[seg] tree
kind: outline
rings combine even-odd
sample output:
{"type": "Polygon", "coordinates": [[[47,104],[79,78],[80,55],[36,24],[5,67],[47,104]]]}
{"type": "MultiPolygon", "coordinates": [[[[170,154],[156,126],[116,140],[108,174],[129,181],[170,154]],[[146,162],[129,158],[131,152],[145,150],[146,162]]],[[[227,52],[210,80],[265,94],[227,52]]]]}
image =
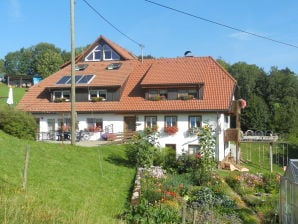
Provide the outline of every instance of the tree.
{"type": "Polygon", "coordinates": [[[258,90],[262,89],[262,86],[258,86],[264,83],[262,82],[265,78],[266,77],[266,73],[261,69],[255,65],[251,65],[247,64],[244,62],[239,62],[234,64],[230,67],[228,71],[232,74],[237,81],[237,83],[239,90],[239,98],[243,98],[247,100],[248,101],[250,97],[254,94],[256,90],[258,90]]]}
{"type": "Polygon", "coordinates": [[[216,60],[224,69],[228,71],[229,70],[231,65],[226,62],[221,58],[220,58],[216,60]]]}
{"type": "Polygon", "coordinates": [[[12,52],[7,54],[5,57],[5,61],[4,65],[5,71],[7,75],[33,75],[35,74],[34,57],[32,50],[30,48],[26,49],[22,48],[18,51],[12,52]]]}
{"type": "Polygon", "coordinates": [[[266,73],[261,69],[255,65],[250,65],[243,62],[239,62],[232,65],[228,70],[235,78],[237,80],[238,92],[237,97],[238,99],[242,98],[247,101],[247,106],[243,112],[241,116],[241,126],[242,130],[254,129],[261,130],[267,129],[268,125],[269,115],[267,103],[264,99],[266,82],[266,73]]]}
{"type": "Polygon", "coordinates": [[[2,59],[0,59],[0,73],[4,73],[5,69],[4,68],[4,60],[2,59]]]}
{"type": "Polygon", "coordinates": [[[287,68],[285,69],[279,70],[275,67],[272,67],[269,75],[267,79],[266,98],[267,102],[268,102],[272,117],[270,127],[280,133],[290,133],[291,130],[297,129],[298,117],[298,80],[296,75],[292,71],[287,68]]]}
{"type": "Polygon", "coordinates": [[[48,49],[39,54],[38,58],[36,58],[35,67],[36,65],[36,72],[44,78],[48,77],[50,75],[55,72],[59,70],[60,66],[63,64],[63,60],[60,54],[57,52],[50,49],[48,49]]]}
{"type": "Polygon", "coordinates": [[[42,76],[42,77],[46,77],[52,73],[58,70],[60,66],[65,62],[62,57],[63,54],[65,60],[69,60],[66,52],[62,53],[60,49],[55,47],[53,44],[45,43],[40,43],[36,45],[28,48],[22,48],[18,51],[8,53],[5,57],[4,64],[4,69],[6,74],[11,75],[34,75],[38,74],[42,76]],[[46,63],[43,66],[42,63],[46,63]]]}
{"type": "Polygon", "coordinates": [[[258,96],[254,94],[250,98],[249,104],[247,106],[242,112],[241,117],[241,128],[243,131],[250,130],[267,130],[270,119],[270,115],[268,106],[267,104],[262,97],[258,96]]]}

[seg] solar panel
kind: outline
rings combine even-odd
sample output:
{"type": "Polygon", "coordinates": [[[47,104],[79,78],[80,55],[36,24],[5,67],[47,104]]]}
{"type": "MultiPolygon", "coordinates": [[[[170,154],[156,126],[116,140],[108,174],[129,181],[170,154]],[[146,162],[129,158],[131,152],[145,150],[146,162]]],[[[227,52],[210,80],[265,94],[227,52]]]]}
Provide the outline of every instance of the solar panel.
{"type": "MultiPolygon", "coordinates": [[[[75,83],[78,84],[86,84],[90,82],[90,80],[95,76],[91,74],[87,74],[89,75],[76,75],[75,78],[75,83]]],[[[57,84],[71,84],[71,76],[63,76],[60,80],[55,83],[57,84]]]]}
{"type": "Polygon", "coordinates": [[[70,80],[70,76],[63,76],[60,80],[55,83],[57,84],[65,84],[70,80]]]}
{"type": "MultiPolygon", "coordinates": [[[[75,78],[75,83],[79,83],[77,82],[84,76],[82,75],[76,75],[75,78]]],[[[70,78],[66,84],[71,84],[71,80],[70,78]]]]}
{"type": "Polygon", "coordinates": [[[90,82],[90,80],[95,76],[91,74],[89,75],[85,75],[79,80],[78,80],[77,84],[86,84],[90,82]]]}

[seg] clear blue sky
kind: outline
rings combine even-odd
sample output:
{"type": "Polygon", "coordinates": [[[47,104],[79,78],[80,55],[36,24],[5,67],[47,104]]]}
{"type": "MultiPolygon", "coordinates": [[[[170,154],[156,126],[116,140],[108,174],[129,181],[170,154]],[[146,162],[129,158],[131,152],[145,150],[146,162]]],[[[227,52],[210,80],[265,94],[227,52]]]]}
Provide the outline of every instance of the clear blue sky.
{"type": "MultiPolygon", "coordinates": [[[[276,66],[280,69],[288,67],[298,75],[298,48],[291,47],[252,36],[204,21],[160,7],[142,0],[86,0],[95,8],[109,21],[124,33],[136,41],[144,45],[144,55],[150,54],[155,57],[181,57],[187,49],[191,51],[193,56],[211,56],[216,59],[221,58],[231,64],[239,61],[243,61],[249,64],[255,64],[268,72],[271,66],[276,66]]],[[[197,16],[284,42],[298,46],[298,1],[290,0],[251,0],[247,1],[231,0],[152,0],[154,1],[197,16]]],[[[51,43],[64,50],[70,51],[70,0],[0,0],[0,24],[1,28],[0,51],[0,58],[4,58],[7,53],[15,51],[35,45],[41,42],[51,43]]],[[[141,54],[140,47],[121,34],[108,24],[93,11],[87,5],[83,0],[76,0],[75,9],[75,41],[76,47],[81,47],[91,43],[101,34],[137,55],[141,54]]]]}

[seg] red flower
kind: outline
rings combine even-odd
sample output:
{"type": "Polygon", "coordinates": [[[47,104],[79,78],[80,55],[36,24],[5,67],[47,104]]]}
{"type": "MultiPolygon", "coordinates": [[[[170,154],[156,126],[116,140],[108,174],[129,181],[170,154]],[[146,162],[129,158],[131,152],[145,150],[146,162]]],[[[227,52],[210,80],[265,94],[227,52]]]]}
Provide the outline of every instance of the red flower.
{"type": "Polygon", "coordinates": [[[195,156],[196,159],[200,159],[201,158],[201,154],[200,153],[196,153],[195,156]]]}

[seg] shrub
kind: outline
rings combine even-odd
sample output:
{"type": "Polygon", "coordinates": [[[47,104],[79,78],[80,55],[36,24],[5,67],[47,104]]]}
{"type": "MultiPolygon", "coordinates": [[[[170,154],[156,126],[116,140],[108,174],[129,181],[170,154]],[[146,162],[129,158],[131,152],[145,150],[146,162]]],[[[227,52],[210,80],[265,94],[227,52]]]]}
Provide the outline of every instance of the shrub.
{"type": "Polygon", "coordinates": [[[161,166],[167,170],[168,171],[173,171],[173,170],[176,166],[176,153],[172,148],[164,147],[166,148],[161,148],[156,150],[154,156],[154,160],[153,162],[155,166],[161,166]]]}
{"type": "Polygon", "coordinates": [[[9,107],[0,110],[0,129],[1,129],[8,134],[23,139],[34,140],[35,138],[35,134],[37,127],[36,122],[34,118],[31,114],[9,107]]]}
{"type": "Polygon", "coordinates": [[[234,209],[236,208],[236,205],[234,201],[227,196],[221,193],[217,193],[212,190],[211,188],[207,187],[194,187],[190,192],[190,198],[189,203],[196,203],[201,207],[208,207],[206,208],[215,207],[221,214],[227,213],[231,214],[234,213],[234,209]]]}
{"type": "Polygon", "coordinates": [[[171,223],[173,224],[178,223],[176,224],[181,223],[181,218],[178,210],[172,206],[166,203],[161,203],[153,205],[148,203],[149,202],[144,199],[143,201],[142,199],[140,204],[136,206],[130,206],[130,207],[126,213],[125,216],[127,223],[136,223],[140,224],[155,223],[171,223]]]}
{"type": "Polygon", "coordinates": [[[154,134],[152,135],[149,134],[149,136],[146,132],[142,131],[135,135],[130,139],[129,143],[126,148],[126,152],[128,159],[131,163],[136,165],[138,167],[149,167],[153,165],[154,157],[155,154],[157,150],[155,146],[154,146],[156,142],[156,138],[154,134]]]}

